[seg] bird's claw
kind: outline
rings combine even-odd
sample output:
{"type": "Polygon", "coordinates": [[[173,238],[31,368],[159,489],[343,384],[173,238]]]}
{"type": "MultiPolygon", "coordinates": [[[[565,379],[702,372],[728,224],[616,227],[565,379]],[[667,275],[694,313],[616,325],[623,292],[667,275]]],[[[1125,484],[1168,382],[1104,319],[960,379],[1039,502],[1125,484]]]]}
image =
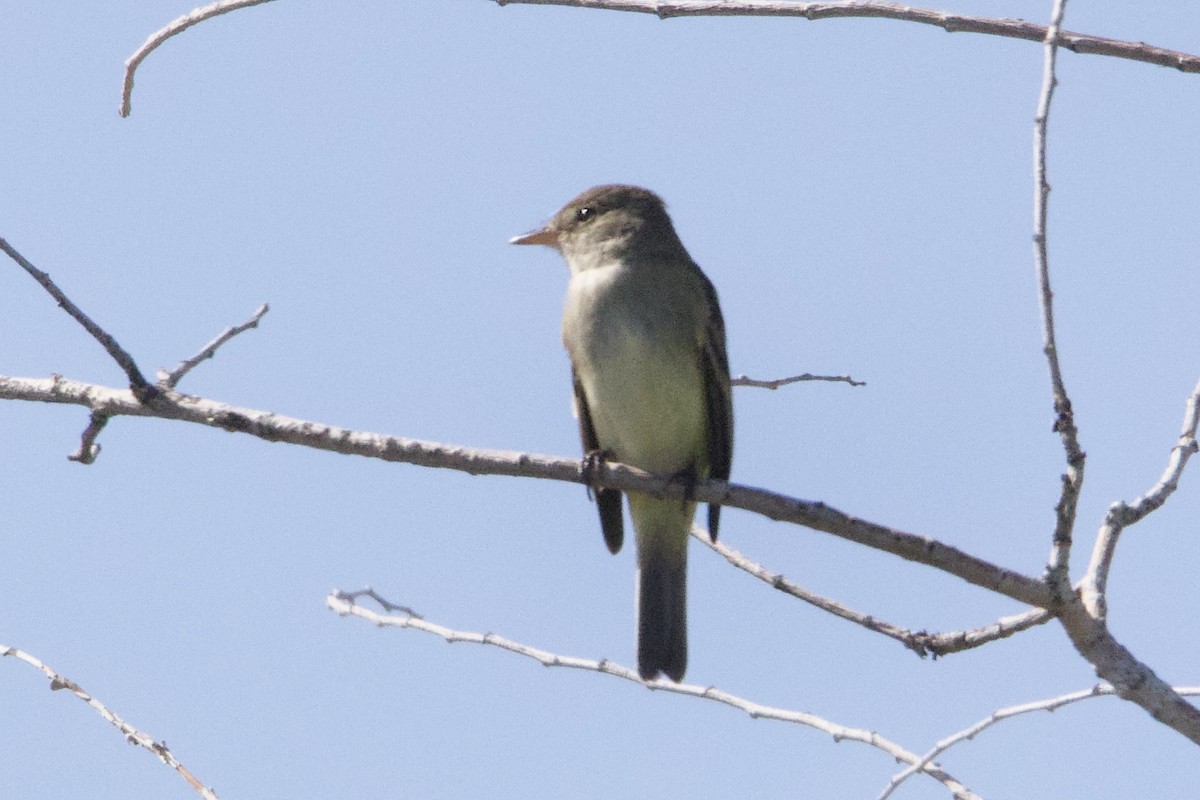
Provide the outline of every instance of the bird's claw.
{"type": "Polygon", "coordinates": [[[595,501],[595,493],[599,491],[598,478],[609,455],[609,451],[595,449],[587,452],[581,461],[580,470],[580,481],[585,484],[589,500],[595,501]]]}

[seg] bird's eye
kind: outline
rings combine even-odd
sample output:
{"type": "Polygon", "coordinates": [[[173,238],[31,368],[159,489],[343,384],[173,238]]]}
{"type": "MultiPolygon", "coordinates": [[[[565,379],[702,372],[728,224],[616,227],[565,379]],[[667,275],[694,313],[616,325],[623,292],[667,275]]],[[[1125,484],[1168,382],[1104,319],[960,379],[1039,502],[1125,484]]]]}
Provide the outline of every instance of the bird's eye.
{"type": "Polygon", "coordinates": [[[587,206],[579,208],[576,212],[576,220],[579,222],[584,222],[591,218],[594,214],[594,208],[587,206]]]}

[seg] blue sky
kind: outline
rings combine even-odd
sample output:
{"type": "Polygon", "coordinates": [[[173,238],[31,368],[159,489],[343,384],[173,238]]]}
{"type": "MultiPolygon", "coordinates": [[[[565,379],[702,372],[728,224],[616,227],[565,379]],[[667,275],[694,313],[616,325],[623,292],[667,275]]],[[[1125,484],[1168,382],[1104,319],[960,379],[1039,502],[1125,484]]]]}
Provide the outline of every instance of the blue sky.
{"type": "MultiPolygon", "coordinates": [[[[737,392],[733,480],[828,503],[855,515],[930,536],[1034,575],[1047,556],[1062,464],[1040,344],[1031,246],[1031,134],[1042,65],[1039,45],[879,20],[685,19],[460,0],[346,4],[291,0],[223,16],[168,42],[141,66],[130,119],[116,115],[123,62],[149,34],[189,8],[166,2],[5,4],[0,39],[0,233],[120,340],[147,371],[171,366],[266,301],[271,313],[181,383],[183,392],[346,427],[478,447],[575,456],[579,448],[558,324],[567,271],[555,254],[506,245],[590,184],[639,182],[665,196],[682,238],[721,294],[734,374],[849,373],[869,385],[814,384],[737,392]]],[[[540,481],[480,477],[338,456],[167,421],[116,419],[94,466],[67,462],[87,419],[81,408],[0,402],[0,641],[33,652],[159,740],[223,798],[358,797],[875,797],[897,767],[875,749],[582,671],[548,670],[508,654],[339,618],[323,606],[329,589],[368,586],[451,628],[493,632],[561,654],[633,663],[633,554],[609,557],[582,487],[540,481]]],[[[1200,77],[1138,63],[1063,52],[1050,136],[1051,256],[1063,364],[1088,460],[1075,560],[1082,567],[1106,506],[1148,490],[1164,466],[1200,368],[1195,302],[1200,77]]],[[[874,730],[917,752],[1001,707],[1089,687],[1096,678],[1055,625],[937,662],[782,596],[692,544],[689,681],[874,730]]],[[[1200,778],[1196,748],[1131,705],[1110,698],[1004,724],[947,754],[944,767],[986,798],[1188,796],[1200,778]]],[[[194,797],[181,779],[26,666],[0,661],[0,796],[194,797]]],[[[808,588],[915,630],[976,627],[1021,608],[949,576],[804,529],[727,510],[722,539],[808,588]]],[[[1110,621],[1117,636],[1171,683],[1197,684],[1200,477],[1192,470],[1169,505],[1124,536],[1111,580],[1110,621]]],[[[123,383],[115,364],[21,270],[0,265],[0,374],[123,383]]],[[[1177,0],[1132,13],[1117,3],[1070,4],[1066,28],[1200,52],[1200,6],[1177,0]]],[[[1046,20],[1051,2],[961,2],[946,11],[1046,20]]],[[[897,797],[946,797],[937,783],[916,777],[897,797]]]]}

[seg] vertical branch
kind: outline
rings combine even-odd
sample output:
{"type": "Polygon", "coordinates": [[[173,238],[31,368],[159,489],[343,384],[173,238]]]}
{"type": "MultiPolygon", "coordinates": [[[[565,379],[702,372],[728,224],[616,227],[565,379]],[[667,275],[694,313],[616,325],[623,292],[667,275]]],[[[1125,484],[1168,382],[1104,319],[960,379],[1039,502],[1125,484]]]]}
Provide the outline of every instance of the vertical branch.
{"type": "Polygon", "coordinates": [[[1116,502],[1111,505],[1096,540],[1090,564],[1080,586],[1081,598],[1091,615],[1102,621],[1106,619],[1107,610],[1106,597],[1108,575],[1119,538],[1124,529],[1136,523],[1163,505],[1177,487],[1188,460],[1200,450],[1197,440],[1197,431],[1200,426],[1200,383],[1197,383],[1186,403],[1183,423],[1178,441],[1171,449],[1167,464],[1157,483],[1144,495],[1130,503],[1116,502]]]}
{"type": "MultiPolygon", "coordinates": [[[[1085,603],[1083,596],[1099,582],[1101,593],[1108,561],[1114,551],[1118,530],[1136,520],[1119,506],[1109,516],[1097,545],[1099,554],[1078,596],[1073,592],[1069,575],[1069,557],[1077,504],[1083,480],[1085,455],[1078,444],[1078,433],[1059,365],[1049,278],[1047,244],[1047,210],[1050,187],[1046,177],[1047,122],[1056,82],[1055,67],[1059,34],[1066,0],[1054,0],[1052,19],[1044,41],[1044,72],[1034,131],[1034,254],[1039,287],[1044,351],[1049,366],[1055,414],[1054,429],[1059,435],[1066,454],[1067,467],[1056,511],[1056,527],[1045,582],[1055,602],[1054,610],[1076,649],[1095,668],[1098,675],[1112,684],[1117,695],[1144,708],[1155,719],[1200,745],[1200,710],[1180,695],[1121,644],[1108,630],[1103,614],[1103,599],[1085,603]]],[[[1189,450],[1184,446],[1179,457],[1189,450]]]]}
{"type": "Polygon", "coordinates": [[[1069,565],[1070,548],[1078,498],[1082,487],[1085,455],[1080,448],[1070,400],[1065,387],[1059,362],[1053,314],[1053,298],[1049,278],[1047,235],[1048,202],[1050,190],[1046,166],[1048,117],[1057,81],[1055,73],[1060,31],[1067,0],[1054,0],[1051,21],[1044,40],[1044,63],[1042,84],[1034,127],[1034,251],[1043,335],[1043,349],[1049,368],[1055,415],[1054,431],[1059,434],[1066,454],[1067,470],[1063,476],[1060,497],[1056,510],[1056,524],[1051,553],[1047,565],[1047,578],[1053,591],[1060,600],[1070,592],[1069,565]]]}

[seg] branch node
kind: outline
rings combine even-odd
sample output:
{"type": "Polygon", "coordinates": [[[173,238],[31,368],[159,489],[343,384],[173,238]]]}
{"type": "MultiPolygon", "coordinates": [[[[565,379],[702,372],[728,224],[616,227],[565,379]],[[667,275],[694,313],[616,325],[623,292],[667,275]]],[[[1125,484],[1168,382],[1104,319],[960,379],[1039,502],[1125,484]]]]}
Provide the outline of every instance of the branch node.
{"type": "Polygon", "coordinates": [[[95,441],[110,419],[109,415],[95,411],[90,416],[89,424],[82,433],[80,444],[76,451],[67,456],[69,460],[86,465],[93,464],[101,451],[101,445],[95,441]]]}

